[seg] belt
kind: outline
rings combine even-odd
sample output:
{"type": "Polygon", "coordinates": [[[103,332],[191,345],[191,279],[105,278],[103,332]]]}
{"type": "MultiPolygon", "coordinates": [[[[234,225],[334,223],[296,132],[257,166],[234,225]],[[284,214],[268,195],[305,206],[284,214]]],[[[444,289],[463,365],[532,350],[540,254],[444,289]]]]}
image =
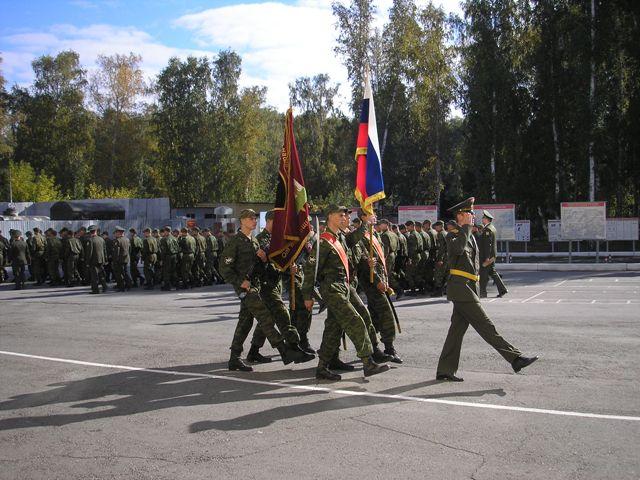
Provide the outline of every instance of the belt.
{"type": "Polygon", "coordinates": [[[459,276],[478,282],[479,280],[479,276],[477,275],[472,274],[465,271],[455,269],[451,269],[449,274],[459,276]]]}

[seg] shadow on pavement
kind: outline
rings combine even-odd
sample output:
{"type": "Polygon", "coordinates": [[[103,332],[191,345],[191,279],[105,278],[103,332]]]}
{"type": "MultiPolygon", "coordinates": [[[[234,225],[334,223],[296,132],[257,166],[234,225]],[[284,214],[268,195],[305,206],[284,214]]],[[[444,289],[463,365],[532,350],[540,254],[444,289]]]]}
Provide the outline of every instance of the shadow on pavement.
{"type": "MultiPolygon", "coordinates": [[[[40,392],[18,395],[0,403],[0,411],[4,412],[56,405],[66,409],[78,409],[78,413],[67,413],[39,415],[26,415],[22,412],[11,418],[7,418],[5,413],[0,421],[0,431],[34,427],[61,426],[99,419],[119,417],[180,407],[224,405],[245,401],[320,398],[314,401],[271,407],[266,403],[265,410],[228,419],[197,422],[190,425],[188,430],[192,433],[210,429],[225,430],[247,430],[267,426],[279,420],[304,416],[329,411],[341,410],[403,401],[399,399],[374,398],[365,396],[340,397],[329,397],[324,391],[286,391],[280,386],[238,382],[233,380],[180,376],[170,373],[135,371],[126,371],[74,381],[51,384],[49,389],[40,392]]],[[[273,381],[279,376],[286,376],[288,384],[315,384],[315,380],[310,378],[313,368],[301,370],[287,370],[220,375],[267,382],[273,381]]],[[[181,366],[168,369],[173,372],[186,372],[200,374],[222,371],[226,366],[225,362],[181,366]]],[[[459,397],[479,397],[485,395],[506,395],[502,389],[441,393],[428,398],[459,397]]],[[[429,387],[439,382],[430,381],[400,386],[378,392],[386,394],[401,394],[419,388],[429,387]]],[[[345,389],[350,388],[362,390],[361,386],[345,385],[345,389]]]]}

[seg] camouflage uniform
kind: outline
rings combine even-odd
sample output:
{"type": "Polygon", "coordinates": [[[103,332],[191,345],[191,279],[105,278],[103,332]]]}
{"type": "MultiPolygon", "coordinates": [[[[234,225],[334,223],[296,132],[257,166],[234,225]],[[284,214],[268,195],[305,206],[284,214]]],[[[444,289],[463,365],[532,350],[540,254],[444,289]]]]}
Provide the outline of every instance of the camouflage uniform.
{"type": "Polygon", "coordinates": [[[436,232],[436,248],[434,276],[434,287],[441,292],[445,288],[448,271],[448,266],[447,249],[446,236],[445,231],[441,230],[436,232]]]}
{"type": "Polygon", "coordinates": [[[409,290],[415,290],[420,288],[421,279],[420,270],[420,264],[422,257],[421,252],[422,254],[423,245],[422,236],[414,230],[409,232],[407,237],[408,257],[408,261],[406,267],[406,276],[409,290]]]}
{"type": "Polygon", "coordinates": [[[180,246],[174,236],[169,233],[165,236],[161,237],[159,244],[159,249],[162,260],[162,290],[169,290],[173,287],[177,286],[177,257],[180,250],[180,246]]]}
{"type": "Polygon", "coordinates": [[[130,240],[130,270],[131,280],[134,286],[137,286],[140,281],[140,285],[142,285],[143,280],[140,274],[138,266],[141,257],[143,246],[143,241],[140,237],[133,233],[130,240]]]}
{"type": "Polygon", "coordinates": [[[117,288],[120,291],[129,290],[133,284],[129,273],[130,251],[130,240],[123,235],[123,236],[115,238],[113,241],[113,249],[112,266],[117,288]]]}
{"type": "Polygon", "coordinates": [[[487,296],[487,285],[490,276],[496,285],[498,290],[498,295],[502,296],[507,293],[507,289],[501,277],[495,269],[495,260],[497,257],[497,251],[496,228],[490,223],[485,226],[480,234],[479,250],[480,252],[480,294],[483,298],[487,296]],[[493,262],[486,266],[482,266],[484,261],[493,258],[493,262]]]}
{"type": "Polygon", "coordinates": [[[180,273],[182,284],[182,288],[188,288],[194,285],[194,280],[192,276],[192,270],[196,252],[198,247],[195,238],[188,234],[179,236],[179,242],[181,254],[180,259],[180,273]]]}
{"type": "Polygon", "coordinates": [[[147,288],[152,289],[154,285],[154,280],[156,276],[156,267],[159,248],[156,239],[152,236],[143,238],[142,243],[142,255],[145,283],[147,288]]]}

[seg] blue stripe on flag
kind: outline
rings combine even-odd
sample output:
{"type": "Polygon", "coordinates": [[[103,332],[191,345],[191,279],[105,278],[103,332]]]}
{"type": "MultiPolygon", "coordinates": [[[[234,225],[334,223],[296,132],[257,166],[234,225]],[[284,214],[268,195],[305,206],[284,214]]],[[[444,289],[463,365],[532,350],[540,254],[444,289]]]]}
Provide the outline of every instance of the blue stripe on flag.
{"type": "Polygon", "coordinates": [[[360,121],[360,123],[368,123],[369,115],[369,99],[365,98],[362,102],[360,121]]]}

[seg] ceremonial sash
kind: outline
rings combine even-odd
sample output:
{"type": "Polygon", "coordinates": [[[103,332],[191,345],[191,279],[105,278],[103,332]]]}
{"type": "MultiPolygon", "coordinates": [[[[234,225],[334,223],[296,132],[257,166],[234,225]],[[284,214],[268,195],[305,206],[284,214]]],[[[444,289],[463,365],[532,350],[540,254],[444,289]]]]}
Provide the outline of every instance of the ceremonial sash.
{"type": "Polygon", "coordinates": [[[347,284],[349,282],[349,271],[348,260],[347,255],[340,241],[337,240],[336,236],[328,232],[325,232],[320,235],[320,238],[326,241],[336,252],[341,260],[346,273],[347,284]]]}
{"type": "Polygon", "coordinates": [[[387,274],[386,261],[384,253],[382,246],[375,235],[371,237],[368,232],[365,232],[365,238],[371,242],[376,252],[382,263],[385,274],[386,276],[387,274]]]}

